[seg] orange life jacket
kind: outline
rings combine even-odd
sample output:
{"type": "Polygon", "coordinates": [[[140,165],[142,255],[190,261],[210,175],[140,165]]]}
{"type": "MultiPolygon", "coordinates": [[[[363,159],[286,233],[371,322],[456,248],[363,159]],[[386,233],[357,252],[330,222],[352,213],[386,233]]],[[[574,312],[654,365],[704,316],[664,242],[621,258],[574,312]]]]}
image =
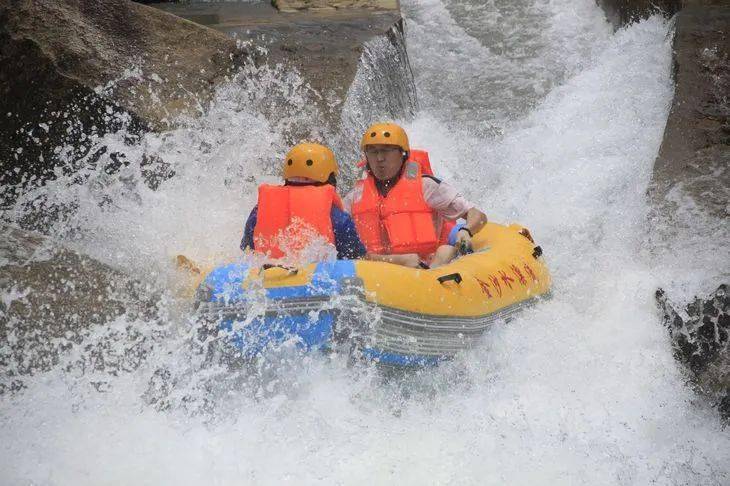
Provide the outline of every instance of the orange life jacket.
{"type": "Polygon", "coordinates": [[[284,248],[290,252],[300,250],[308,245],[314,237],[321,236],[333,245],[335,241],[331,218],[333,204],[342,209],[342,203],[333,186],[328,184],[320,186],[278,186],[263,184],[258,189],[258,205],[256,225],[254,229],[254,242],[256,251],[269,254],[272,258],[282,258],[285,254],[284,248]]]}
{"type": "Polygon", "coordinates": [[[432,169],[430,164],[430,160],[428,152],[423,150],[414,149],[409,152],[409,156],[408,161],[417,162],[421,169],[421,174],[429,176],[434,176],[434,173],[432,169]]]}
{"type": "Polygon", "coordinates": [[[377,189],[374,178],[371,173],[363,180],[357,182],[356,190],[361,193],[361,197],[353,203],[352,213],[359,235],[369,252],[381,254],[394,254],[415,253],[426,255],[434,252],[439,247],[439,240],[433,220],[433,211],[426,203],[423,194],[420,164],[411,161],[406,163],[399,180],[384,198],[377,189]]]}
{"type": "MultiPolygon", "coordinates": [[[[413,149],[409,153],[408,161],[416,162],[420,165],[422,174],[425,175],[435,177],[430,164],[430,160],[428,152],[424,150],[413,149]]],[[[441,218],[441,228],[439,236],[439,240],[440,244],[448,244],[450,232],[457,224],[455,220],[449,220],[441,218]]]]}
{"type": "MultiPolygon", "coordinates": [[[[409,153],[409,157],[406,162],[415,162],[419,164],[422,176],[423,175],[435,177],[430,164],[430,158],[428,152],[424,150],[412,149],[409,153]]],[[[439,234],[439,244],[442,245],[449,244],[449,237],[452,230],[457,224],[455,220],[440,219],[441,226],[439,234]]],[[[362,168],[366,167],[367,163],[364,159],[357,163],[357,167],[362,168]]]]}

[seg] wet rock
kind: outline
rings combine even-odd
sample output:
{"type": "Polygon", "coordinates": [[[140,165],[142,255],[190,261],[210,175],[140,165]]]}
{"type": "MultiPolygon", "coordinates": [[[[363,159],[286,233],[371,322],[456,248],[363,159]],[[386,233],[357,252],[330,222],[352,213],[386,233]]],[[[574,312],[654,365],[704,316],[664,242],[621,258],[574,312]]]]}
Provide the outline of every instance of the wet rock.
{"type": "Polygon", "coordinates": [[[148,129],[165,128],[177,116],[197,113],[211,96],[215,87],[249,57],[233,40],[218,32],[186,21],[149,7],[123,0],[96,1],[86,0],[0,0],[0,158],[3,168],[0,183],[11,186],[53,176],[54,167],[83,156],[89,149],[89,140],[124,126],[129,127],[131,144],[136,134],[148,129]],[[74,146],[76,153],[61,153],[63,146],[74,146]]]}
{"type": "MultiPolygon", "coordinates": [[[[655,227],[670,227],[682,224],[674,220],[678,207],[677,200],[689,198],[701,212],[715,218],[725,219],[730,212],[730,175],[727,169],[730,165],[730,103],[728,98],[730,84],[730,1],[724,0],[596,0],[616,28],[657,13],[670,16],[676,13],[673,47],[673,76],[676,84],[675,93],[658,157],[656,161],[649,193],[653,207],[651,218],[655,227]]],[[[661,234],[657,238],[666,239],[673,236],[661,234]]],[[[707,235],[714,233],[713,229],[707,228],[707,235]]]]}
{"type": "Polygon", "coordinates": [[[724,7],[698,7],[686,8],[677,15],[674,43],[674,76],[676,84],[675,93],[662,144],[655,164],[650,192],[657,213],[670,217],[676,210],[676,203],[668,196],[678,191],[692,199],[696,205],[709,215],[722,219],[728,217],[730,193],[730,104],[730,6],[724,7]]]}
{"type": "MultiPolygon", "coordinates": [[[[302,91],[307,86],[313,90],[312,104],[318,109],[307,126],[290,134],[291,141],[339,131],[346,99],[356,80],[356,75],[365,63],[371,70],[369,76],[377,87],[377,96],[360,109],[359,117],[366,118],[373,109],[373,116],[400,118],[410,116],[416,108],[415,88],[405,48],[403,19],[395,1],[289,2],[278,1],[279,11],[267,2],[255,3],[230,3],[164,4],[157,7],[173,14],[210,27],[242,41],[267,50],[266,59],[269,64],[285,66],[285,70],[300,74],[303,82],[302,91]],[[320,6],[326,4],[333,8],[315,8],[315,3],[320,6]]],[[[346,143],[352,147],[352,138],[346,143]]]]}
{"type": "Polygon", "coordinates": [[[292,98],[267,100],[264,113],[272,119],[282,118],[277,114],[297,112],[298,123],[282,127],[281,132],[288,144],[305,139],[326,140],[335,152],[343,167],[341,182],[345,188],[357,177],[354,165],[345,162],[354,161],[359,155],[356,143],[369,122],[381,119],[408,119],[417,109],[415,85],[405,45],[404,22],[398,9],[342,7],[335,9],[303,9],[292,13],[279,11],[268,2],[252,3],[226,3],[162,4],[156,7],[195,22],[201,23],[236,38],[253,49],[266,49],[265,60],[271,66],[282,66],[281,77],[293,75],[292,83],[298,85],[296,98],[306,98],[306,111],[291,106],[292,98]]]}
{"type": "Polygon", "coordinates": [[[652,15],[659,14],[669,17],[685,8],[695,7],[728,6],[729,4],[728,0],[596,0],[596,2],[604,11],[608,21],[612,23],[616,29],[629,24],[647,18],[652,15]]]}
{"type": "Polygon", "coordinates": [[[278,9],[283,12],[293,12],[310,9],[341,9],[364,8],[380,10],[399,10],[398,0],[272,0],[272,4],[278,9]]]}
{"type": "Polygon", "coordinates": [[[657,13],[661,13],[667,16],[671,16],[682,8],[682,0],[596,0],[598,5],[602,7],[608,20],[617,28],[648,17],[657,13]]]}
{"type": "Polygon", "coordinates": [[[76,347],[78,361],[69,361],[67,365],[114,373],[136,368],[144,359],[155,334],[162,333],[160,314],[161,293],[104,264],[63,247],[46,237],[0,224],[0,394],[22,387],[22,376],[49,370],[58,365],[65,352],[76,347]],[[96,332],[96,339],[87,339],[96,332]],[[144,323],[135,327],[135,322],[144,323]]]}
{"type": "Polygon", "coordinates": [[[715,401],[723,419],[730,422],[730,348],[729,344],[730,322],[730,298],[727,285],[722,285],[706,299],[697,298],[683,308],[677,306],[668,300],[662,289],[657,290],[656,298],[664,314],[663,321],[668,328],[671,336],[676,358],[688,367],[699,390],[715,401]]]}

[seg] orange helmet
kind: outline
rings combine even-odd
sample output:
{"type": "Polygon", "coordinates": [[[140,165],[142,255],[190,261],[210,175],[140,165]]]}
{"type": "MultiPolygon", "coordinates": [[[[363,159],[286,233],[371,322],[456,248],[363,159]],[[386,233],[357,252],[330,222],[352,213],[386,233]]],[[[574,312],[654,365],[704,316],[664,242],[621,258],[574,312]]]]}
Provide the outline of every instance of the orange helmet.
{"type": "Polygon", "coordinates": [[[361,149],[365,149],[367,145],[383,144],[399,146],[405,153],[410,150],[408,138],[404,129],[398,125],[393,123],[379,123],[370,126],[363,135],[361,142],[361,149]]]}
{"type": "Polygon", "coordinates": [[[328,147],[314,143],[301,143],[294,146],[287,154],[284,163],[283,176],[285,180],[296,178],[305,178],[323,183],[328,181],[331,174],[338,175],[338,165],[333,152],[328,147]]]}

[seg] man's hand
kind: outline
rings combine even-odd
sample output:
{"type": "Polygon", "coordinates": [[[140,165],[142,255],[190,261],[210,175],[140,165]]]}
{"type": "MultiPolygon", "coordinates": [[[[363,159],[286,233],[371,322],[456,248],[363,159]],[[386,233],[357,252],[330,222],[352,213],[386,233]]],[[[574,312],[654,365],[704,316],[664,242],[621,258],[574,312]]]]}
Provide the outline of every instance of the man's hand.
{"type": "Polygon", "coordinates": [[[468,230],[463,228],[457,232],[456,237],[455,246],[460,253],[462,253],[466,250],[471,251],[472,249],[472,238],[468,230]]]}

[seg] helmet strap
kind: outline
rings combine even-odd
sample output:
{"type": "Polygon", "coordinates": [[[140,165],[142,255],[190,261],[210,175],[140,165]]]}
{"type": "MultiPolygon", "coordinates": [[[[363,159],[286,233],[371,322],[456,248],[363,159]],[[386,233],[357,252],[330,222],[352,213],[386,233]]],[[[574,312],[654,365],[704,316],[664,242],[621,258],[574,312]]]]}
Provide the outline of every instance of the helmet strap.
{"type": "Polygon", "coordinates": [[[303,186],[321,186],[327,184],[327,182],[312,181],[312,182],[293,181],[285,180],[284,185],[287,186],[292,186],[296,187],[303,186]]]}
{"type": "Polygon", "coordinates": [[[336,187],[337,184],[335,172],[332,172],[326,181],[321,182],[319,181],[313,181],[309,182],[285,180],[284,183],[285,186],[318,186],[331,185],[336,187]]]}

